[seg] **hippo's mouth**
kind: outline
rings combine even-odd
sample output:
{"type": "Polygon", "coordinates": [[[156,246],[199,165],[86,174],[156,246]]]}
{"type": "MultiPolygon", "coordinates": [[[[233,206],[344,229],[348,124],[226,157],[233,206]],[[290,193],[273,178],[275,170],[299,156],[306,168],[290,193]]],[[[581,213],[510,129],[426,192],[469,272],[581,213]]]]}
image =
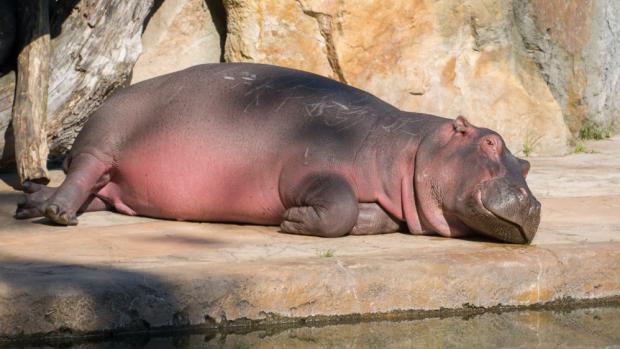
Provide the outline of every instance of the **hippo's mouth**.
{"type": "MultiPolygon", "coordinates": [[[[510,242],[521,243],[527,243],[531,240],[527,236],[522,226],[518,223],[513,221],[508,218],[503,216],[499,213],[494,212],[491,208],[487,207],[482,199],[482,190],[478,190],[476,196],[476,200],[479,206],[483,211],[483,212],[506,225],[508,225],[519,233],[519,237],[521,241],[510,239],[510,242]]],[[[485,234],[498,238],[495,234],[487,232],[485,234]]]]}
{"type": "Polygon", "coordinates": [[[463,220],[468,226],[483,235],[491,237],[505,242],[519,244],[527,244],[531,242],[534,234],[528,234],[523,225],[500,212],[501,210],[495,209],[490,205],[486,203],[484,192],[485,188],[482,184],[470,197],[470,209],[471,215],[463,220]]]}

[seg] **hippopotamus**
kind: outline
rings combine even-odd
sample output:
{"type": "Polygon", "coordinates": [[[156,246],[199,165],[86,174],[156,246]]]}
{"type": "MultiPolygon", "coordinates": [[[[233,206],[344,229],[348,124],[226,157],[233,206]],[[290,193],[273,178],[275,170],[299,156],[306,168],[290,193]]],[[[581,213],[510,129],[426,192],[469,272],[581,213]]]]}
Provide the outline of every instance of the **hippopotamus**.
{"type": "Polygon", "coordinates": [[[57,189],[30,182],[23,185],[26,195],[18,204],[16,219],[43,216],[60,225],[77,225],[77,215],[85,211],[112,210],[125,214],[186,221],[227,222],[279,226],[282,232],[327,237],[388,233],[406,230],[412,234],[436,234],[447,237],[462,237],[480,234],[509,243],[530,243],[539,225],[541,205],[532,194],[525,181],[530,165],[510,152],[501,136],[494,131],[474,126],[463,115],[453,119],[401,110],[364,91],[325,77],[302,71],[268,65],[243,63],[201,65],[158,77],[121,89],[114,93],[91,115],[76,139],[63,165],[67,177],[57,189]]]}

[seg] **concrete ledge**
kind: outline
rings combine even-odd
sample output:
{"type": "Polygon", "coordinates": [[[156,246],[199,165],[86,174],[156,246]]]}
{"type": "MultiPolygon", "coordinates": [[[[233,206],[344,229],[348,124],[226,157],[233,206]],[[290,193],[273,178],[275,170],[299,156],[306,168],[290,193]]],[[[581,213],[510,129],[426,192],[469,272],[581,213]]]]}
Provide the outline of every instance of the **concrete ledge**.
{"type": "MultiPolygon", "coordinates": [[[[308,242],[299,247],[298,257],[251,256],[254,247],[222,250],[232,258],[222,261],[209,245],[225,245],[226,240],[205,226],[209,242],[203,245],[206,253],[200,256],[174,253],[158,257],[146,257],[107,264],[97,263],[54,262],[46,259],[26,259],[3,255],[0,296],[0,322],[3,336],[8,337],[68,330],[81,333],[118,329],[195,325],[207,325],[224,320],[249,319],[264,319],[271,316],[297,317],[447,308],[459,308],[465,305],[488,307],[499,305],[527,305],[565,298],[590,299],[620,295],[620,243],[594,243],[587,246],[561,245],[510,247],[488,243],[466,242],[453,247],[451,241],[432,241],[436,246],[421,253],[415,246],[422,238],[407,236],[384,236],[373,238],[345,238],[338,242],[334,258],[319,257],[308,242]],[[371,246],[383,252],[358,254],[348,252],[344,245],[371,246]],[[386,250],[395,240],[403,247],[386,250]]],[[[92,231],[79,233],[92,235],[103,247],[112,242],[92,231]]],[[[275,232],[255,232],[253,237],[278,240],[275,232]]],[[[51,234],[51,246],[71,237],[51,234]]],[[[243,228],[238,228],[227,234],[244,235],[243,228]]],[[[273,243],[284,250],[296,247],[273,243]]],[[[169,237],[172,245],[177,238],[169,237]]],[[[191,239],[186,233],[182,239],[191,239]]]]}
{"type": "MultiPolygon", "coordinates": [[[[325,239],[279,234],[276,228],[248,226],[173,222],[123,216],[108,212],[84,214],[78,227],[58,227],[47,225],[45,220],[15,221],[11,217],[18,194],[4,183],[0,191],[0,336],[5,339],[31,335],[69,335],[116,330],[145,329],[194,325],[215,326],[223,321],[246,319],[276,320],[281,317],[304,318],[314,316],[385,313],[395,311],[469,307],[524,306],[564,299],[588,300],[620,296],[620,195],[543,197],[543,220],[539,234],[532,246],[516,246],[483,241],[449,239],[401,234],[325,239]]],[[[570,158],[535,160],[533,178],[550,175],[555,162],[570,158]]],[[[3,180],[10,184],[12,176],[6,175],[3,180]]],[[[545,187],[541,182],[535,182],[532,187],[545,187]]],[[[55,183],[63,177],[56,171],[55,183]]]]}

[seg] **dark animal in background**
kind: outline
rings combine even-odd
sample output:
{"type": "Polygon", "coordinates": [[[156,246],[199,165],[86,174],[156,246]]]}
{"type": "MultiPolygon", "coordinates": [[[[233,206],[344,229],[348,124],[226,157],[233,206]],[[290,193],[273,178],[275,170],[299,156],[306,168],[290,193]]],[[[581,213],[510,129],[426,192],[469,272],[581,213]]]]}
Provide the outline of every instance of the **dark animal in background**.
{"type": "Polygon", "coordinates": [[[16,41],[17,31],[16,12],[12,1],[0,0],[0,68],[9,63],[7,61],[12,55],[15,42],[16,41]]]}

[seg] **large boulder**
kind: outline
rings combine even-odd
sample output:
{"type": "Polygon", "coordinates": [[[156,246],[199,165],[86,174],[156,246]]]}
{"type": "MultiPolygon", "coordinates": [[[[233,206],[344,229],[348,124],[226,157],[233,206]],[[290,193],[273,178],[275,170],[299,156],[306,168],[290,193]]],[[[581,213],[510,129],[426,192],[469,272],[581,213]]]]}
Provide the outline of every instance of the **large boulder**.
{"type": "Polygon", "coordinates": [[[220,1],[209,0],[164,0],[150,18],[142,36],[143,52],[134,66],[131,83],[135,83],[146,79],[165,74],[199,64],[220,62],[222,58],[222,48],[225,38],[225,12],[220,1]]]}
{"type": "Polygon", "coordinates": [[[527,51],[539,67],[542,76],[548,84],[551,91],[561,107],[566,121],[571,130],[575,134],[586,119],[604,128],[611,128],[620,118],[620,2],[613,0],[531,0],[526,2],[515,1],[515,17],[527,51]]]}

